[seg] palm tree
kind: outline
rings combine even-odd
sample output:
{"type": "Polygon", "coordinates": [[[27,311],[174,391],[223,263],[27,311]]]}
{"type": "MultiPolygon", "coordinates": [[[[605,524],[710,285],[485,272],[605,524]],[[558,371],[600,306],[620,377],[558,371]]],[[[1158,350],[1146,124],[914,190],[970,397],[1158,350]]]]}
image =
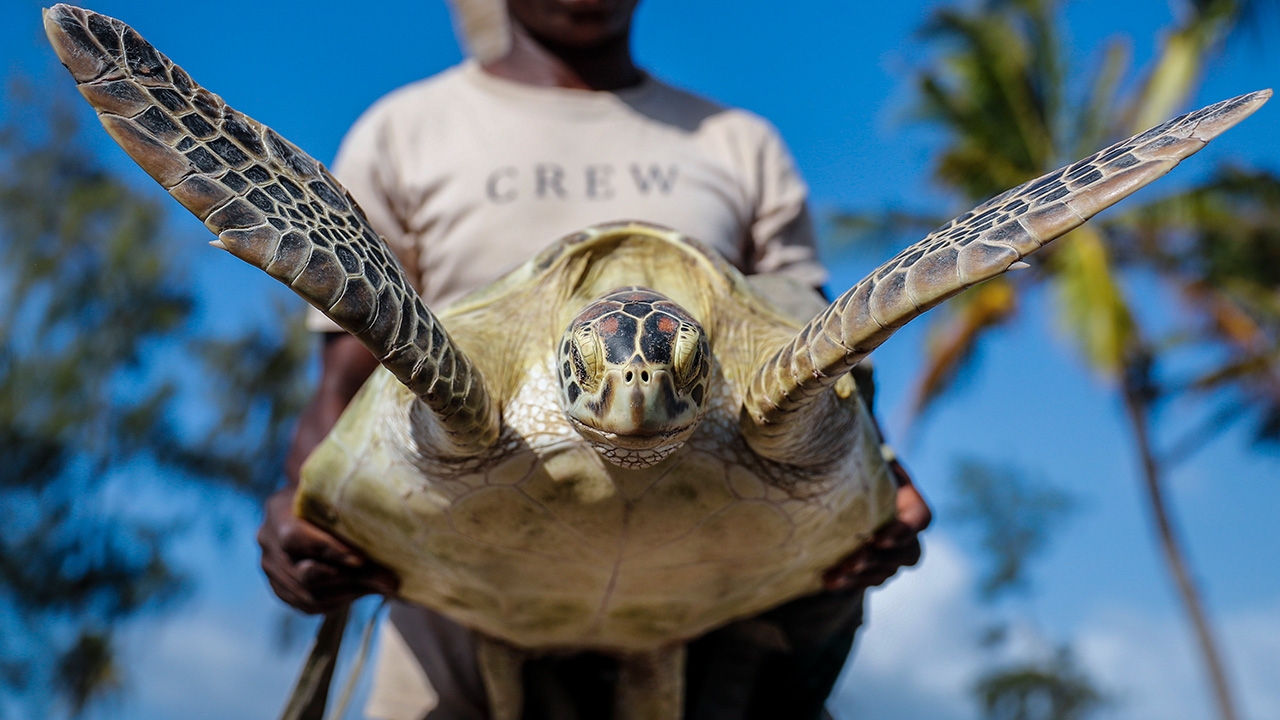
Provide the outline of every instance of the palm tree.
{"type": "MultiPolygon", "coordinates": [[[[1123,402],[1153,524],[1169,570],[1195,634],[1222,720],[1235,720],[1236,710],[1216,640],[1164,496],[1168,467],[1189,454],[1208,433],[1199,433],[1163,452],[1154,446],[1151,429],[1156,408],[1172,398],[1194,397],[1207,407],[1207,424],[1216,430],[1232,419],[1255,417],[1260,438],[1280,439],[1280,291],[1280,178],[1270,173],[1223,167],[1212,180],[1173,196],[1127,209],[1074,231],[1072,239],[1050,247],[1038,270],[986,283],[955,299],[932,318],[925,365],[914,391],[913,416],[925,411],[970,361],[986,331],[1018,316],[1016,285],[1051,285],[1083,359],[1107,380],[1123,402]],[[1185,299],[1192,315],[1176,335],[1155,337],[1125,294],[1123,278],[1134,268],[1154,274],[1185,299]],[[1195,377],[1174,383],[1160,374],[1162,359],[1189,347],[1215,348],[1217,361],[1195,377]]],[[[1193,94],[1205,63],[1217,53],[1242,18],[1262,16],[1261,3],[1230,0],[1199,0],[1189,4],[1181,22],[1166,33],[1156,63],[1130,95],[1120,93],[1128,63],[1124,42],[1112,41],[1082,88],[1071,85],[1059,33],[1056,0],[989,0],[973,11],[942,9],[926,24],[925,39],[944,48],[934,65],[918,72],[919,115],[947,131],[949,142],[936,161],[935,177],[970,205],[1085,155],[1111,140],[1169,117],[1193,94]]],[[[845,220],[866,227],[905,226],[914,220],[900,213],[891,218],[856,216],[845,220]]]]}

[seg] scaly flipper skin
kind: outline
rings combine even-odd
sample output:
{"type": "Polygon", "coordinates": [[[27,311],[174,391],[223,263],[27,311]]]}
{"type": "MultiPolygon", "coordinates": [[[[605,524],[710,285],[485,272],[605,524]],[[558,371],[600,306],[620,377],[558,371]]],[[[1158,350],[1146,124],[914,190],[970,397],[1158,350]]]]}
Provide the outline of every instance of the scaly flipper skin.
{"type": "Polygon", "coordinates": [[[1273,94],[1268,89],[1220,102],[1174,119],[1063,168],[1005,192],[957,218],[891,259],[840,297],[765,362],[755,374],[745,397],[742,430],[755,452],[776,460],[808,456],[812,430],[805,411],[821,412],[820,403],[811,402],[907,322],[972,285],[999,276],[1024,257],[1080,225],[1099,212],[1167,173],[1182,159],[1200,150],[1207,142],[1250,115],[1273,94]]]}
{"type": "Polygon", "coordinates": [[[215,244],[280,280],[360,340],[403,383],[433,411],[420,429],[429,445],[443,455],[469,455],[488,447],[499,434],[499,415],[478,370],[455,345],[406,280],[402,268],[347,193],[320,163],[264,126],[227,106],[220,98],[195,84],[188,75],[121,21],[61,3],[43,13],[49,41],[110,134],[135,161],[219,237],[215,244]]]}

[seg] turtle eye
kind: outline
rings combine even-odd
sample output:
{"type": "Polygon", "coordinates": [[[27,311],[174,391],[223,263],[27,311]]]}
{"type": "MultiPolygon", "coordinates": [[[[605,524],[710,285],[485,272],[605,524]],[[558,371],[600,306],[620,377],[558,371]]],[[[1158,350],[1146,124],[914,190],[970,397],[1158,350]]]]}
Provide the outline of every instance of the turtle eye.
{"type": "Polygon", "coordinates": [[[704,362],[703,347],[703,335],[700,328],[689,323],[682,322],[675,335],[673,346],[673,356],[672,363],[678,387],[685,389],[702,375],[702,367],[704,362]]]}
{"type": "Polygon", "coordinates": [[[588,391],[594,391],[598,386],[604,370],[604,355],[600,337],[590,325],[584,325],[572,333],[571,356],[574,373],[582,387],[588,391]]]}

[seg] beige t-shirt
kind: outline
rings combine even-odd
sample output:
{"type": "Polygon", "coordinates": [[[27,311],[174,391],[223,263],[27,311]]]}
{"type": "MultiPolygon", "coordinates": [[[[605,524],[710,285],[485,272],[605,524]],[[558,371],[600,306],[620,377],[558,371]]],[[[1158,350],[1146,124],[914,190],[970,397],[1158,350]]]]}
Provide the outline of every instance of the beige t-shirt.
{"type": "MultiPolygon", "coordinates": [[[[441,307],[511,270],[557,239],[593,224],[624,219],[642,220],[672,227],[715,248],[745,273],[783,272],[813,287],[825,282],[825,271],[817,262],[804,185],[775,129],[749,112],[726,108],[650,78],[621,92],[598,92],[529,86],[490,75],[470,61],[430,78],[401,88],[377,102],[353,127],[340,148],[333,170],[398,256],[429,306],[441,307]]],[[[315,330],[338,329],[315,310],[308,324],[315,330]]]]}

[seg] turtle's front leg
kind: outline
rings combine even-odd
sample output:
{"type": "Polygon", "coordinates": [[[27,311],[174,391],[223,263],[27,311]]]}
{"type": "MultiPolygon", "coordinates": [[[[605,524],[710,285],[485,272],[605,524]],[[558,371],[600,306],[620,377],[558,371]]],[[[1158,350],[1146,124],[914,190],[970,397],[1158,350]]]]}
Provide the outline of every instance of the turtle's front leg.
{"type": "Polygon", "coordinates": [[[1090,217],[1164,175],[1181,161],[1254,112],[1272,96],[1268,89],[1226,100],[1179,117],[999,195],[956,219],[906,249],[846,292],[754,371],[744,402],[741,428],[752,449],[762,456],[784,462],[812,456],[813,421],[825,414],[814,406],[857,363],[908,322],[966,288],[1023,265],[1021,259],[1086,222],[1090,217]]]}
{"type": "Polygon", "coordinates": [[[123,22],[61,3],[44,12],[45,29],[52,46],[109,133],[136,162],[219,237],[213,244],[274,276],[361,341],[430,411],[424,420],[433,451],[451,456],[476,454],[498,437],[501,420],[478,369],[458,348],[409,283],[397,259],[371,227],[361,210],[322,164],[268,128],[227,106],[220,97],[195,84],[188,75],[123,22]]]}

